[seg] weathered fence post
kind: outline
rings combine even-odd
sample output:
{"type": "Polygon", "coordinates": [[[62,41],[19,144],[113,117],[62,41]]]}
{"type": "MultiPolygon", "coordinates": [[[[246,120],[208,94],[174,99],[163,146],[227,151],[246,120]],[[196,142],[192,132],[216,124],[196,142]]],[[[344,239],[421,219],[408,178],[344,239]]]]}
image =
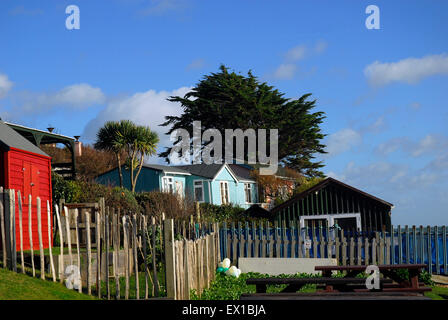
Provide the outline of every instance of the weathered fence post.
{"type": "Polygon", "coordinates": [[[52,232],[51,223],[51,215],[50,211],[51,211],[50,207],[49,200],[47,200],[47,219],[48,235],[49,251],[50,265],[53,282],[56,282],[56,276],[54,263],[53,259],[52,248],[52,241],[51,230],[52,232]]]}
{"type": "Polygon", "coordinates": [[[21,266],[21,270],[24,275],[25,273],[24,257],[23,248],[23,230],[22,221],[23,223],[22,214],[22,200],[20,190],[17,193],[18,204],[19,210],[19,228],[20,246],[21,266]]]}
{"type": "Polygon", "coordinates": [[[40,197],[37,197],[37,208],[38,228],[39,245],[40,255],[40,265],[41,275],[41,279],[45,279],[45,273],[44,254],[43,246],[42,233],[42,228],[41,209],[41,202],[40,197]]]}
{"type": "Polygon", "coordinates": [[[55,209],[56,213],[57,221],[59,232],[60,246],[60,250],[58,268],[59,278],[61,283],[63,282],[64,274],[64,260],[63,256],[64,256],[63,252],[64,248],[63,241],[63,232],[60,215],[58,205],[55,205],[55,209]]]}
{"type": "Polygon", "coordinates": [[[170,298],[176,299],[176,287],[174,255],[174,228],[173,219],[167,219],[163,221],[164,225],[164,241],[165,245],[166,279],[166,285],[167,297],[170,298]]]}
{"type": "Polygon", "coordinates": [[[80,284],[78,288],[78,292],[82,293],[82,280],[81,269],[80,250],[79,234],[78,221],[78,209],[75,209],[74,218],[75,216],[75,230],[76,236],[77,256],[77,264],[79,272],[80,280],[80,284]]]}
{"type": "Polygon", "coordinates": [[[91,244],[90,223],[90,214],[87,210],[85,213],[86,217],[86,231],[87,251],[87,271],[86,275],[87,291],[90,296],[91,294],[91,283],[90,278],[92,273],[91,268],[91,244]]]}
{"type": "Polygon", "coordinates": [[[6,241],[5,222],[5,214],[6,212],[4,204],[4,198],[3,187],[0,187],[0,221],[2,249],[2,254],[3,268],[7,268],[7,252],[6,241]]]}
{"type": "MultiPolygon", "coordinates": [[[[33,244],[32,227],[32,198],[31,193],[28,197],[28,227],[29,235],[30,251],[31,257],[32,273],[33,277],[35,277],[35,273],[34,256],[33,244]]],[[[1,198],[0,200],[1,202],[1,198]]],[[[0,213],[1,215],[1,211],[0,213]]]]}

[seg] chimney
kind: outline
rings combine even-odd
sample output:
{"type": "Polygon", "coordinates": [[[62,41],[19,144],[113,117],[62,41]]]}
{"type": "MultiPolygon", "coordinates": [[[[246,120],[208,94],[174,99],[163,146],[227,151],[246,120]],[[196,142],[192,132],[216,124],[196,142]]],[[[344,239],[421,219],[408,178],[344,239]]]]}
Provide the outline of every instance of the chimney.
{"type": "Polygon", "coordinates": [[[75,151],[75,156],[79,157],[82,156],[82,143],[83,142],[79,141],[80,136],[75,136],[73,137],[77,140],[75,140],[75,148],[74,153],[75,151]]]}

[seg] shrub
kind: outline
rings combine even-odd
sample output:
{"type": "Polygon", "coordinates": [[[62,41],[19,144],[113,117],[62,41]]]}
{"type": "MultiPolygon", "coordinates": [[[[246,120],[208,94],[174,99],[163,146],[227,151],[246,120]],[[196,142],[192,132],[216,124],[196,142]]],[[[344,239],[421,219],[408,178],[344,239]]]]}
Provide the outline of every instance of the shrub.
{"type": "Polygon", "coordinates": [[[135,197],[142,211],[149,215],[160,217],[164,211],[166,218],[180,218],[189,216],[194,214],[194,203],[188,197],[181,199],[176,195],[172,193],[163,192],[157,191],[153,191],[149,192],[136,193],[135,197]]]}
{"type": "Polygon", "coordinates": [[[135,213],[140,211],[140,208],[132,192],[124,188],[114,187],[114,188],[95,183],[93,183],[82,181],[65,181],[60,175],[53,173],[52,175],[53,197],[53,203],[58,204],[61,199],[65,199],[65,203],[74,203],[97,202],[99,198],[104,197],[106,205],[112,208],[119,208],[125,212],[131,212],[135,213]]]}
{"type": "Polygon", "coordinates": [[[217,222],[232,221],[246,221],[248,217],[243,216],[244,209],[238,206],[235,206],[231,204],[221,205],[216,205],[208,203],[201,203],[200,205],[201,217],[205,219],[209,219],[217,222]]]}
{"type": "MultiPolygon", "coordinates": [[[[256,285],[247,285],[245,281],[249,278],[262,278],[273,277],[268,274],[251,273],[243,273],[237,278],[219,273],[217,274],[215,279],[211,284],[209,289],[204,289],[200,297],[195,290],[191,290],[191,300],[238,300],[243,293],[256,293],[256,285]]],[[[293,275],[279,275],[274,277],[280,278],[291,277],[297,278],[310,277],[321,277],[317,274],[310,274],[301,273],[293,275]]],[[[277,293],[284,289],[287,285],[272,285],[267,288],[267,293],[277,293]]],[[[316,286],[312,284],[303,287],[300,291],[314,291],[316,286]]]]}

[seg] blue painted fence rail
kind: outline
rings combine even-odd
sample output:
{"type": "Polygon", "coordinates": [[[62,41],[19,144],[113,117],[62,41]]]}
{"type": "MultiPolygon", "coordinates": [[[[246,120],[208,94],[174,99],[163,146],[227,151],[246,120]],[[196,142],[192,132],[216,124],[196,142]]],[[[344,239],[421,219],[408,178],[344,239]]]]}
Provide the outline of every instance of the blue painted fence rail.
{"type": "Polygon", "coordinates": [[[285,257],[336,258],[341,265],[392,264],[411,263],[423,263],[428,265],[427,271],[433,274],[448,274],[448,255],[446,226],[423,227],[393,226],[390,230],[383,232],[357,232],[327,228],[289,228],[276,226],[248,224],[224,224],[220,227],[220,251],[221,257],[229,257],[235,264],[238,257],[285,257]]]}

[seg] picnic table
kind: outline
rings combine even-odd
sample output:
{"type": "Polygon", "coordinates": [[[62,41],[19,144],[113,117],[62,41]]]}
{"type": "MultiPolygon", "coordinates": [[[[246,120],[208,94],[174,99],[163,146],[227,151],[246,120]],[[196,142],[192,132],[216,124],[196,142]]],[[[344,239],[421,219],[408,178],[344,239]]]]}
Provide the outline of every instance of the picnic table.
{"type": "Polygon", "coordinates": [[[322,277],[298,278],[251,278],[246,280],[246,284],[256,285],[256,294],[243,294],[240,299],[305,299],[309,298],[318,299],[328,298],[333,299],[396,299],[400,297],[404,299],[417,299],[422,298],[421,293],[432,290],[419,282],[418,278],[422,268],[427,266],[423,264],[401,264],[397,265],[378,265],[379,272],[384,276],[380,280],[380,289],[367,289],[365,284],[366,278],[355,277],[359,274],[365,272],[366,266],[362,265],[354,266],[316,266],[314,270],[322,272],[322,277]],[[305,284],[316,284],[318,288],[324,288],[314,293],[297,293],[305,284]],[[284,284],[288,285],[279,293],[272,294],[266,293],[268,285],[281,285],[284,284]],[[408,269],[410,281],[401,279],[396,273],[397,270],[405,270],[408,269]],[[333,271],[347,272],[343,277],[331,277],[333,271]]]}
{"type": "MultiPolygon", "coordinates": [[[[395,284],[391,283],[385,284],[381,291],[396,291],[419,292],[431,291],[431,288],[426,287],[421,283],[419,281],[419,276],[422,269],[426,267],[426,264],[396,264],[394,265],[377,265],[379,271],[383,276],[383,278],[387,278],[395,282],[395,284]],[[409,274],[409,280],[404,280],[395,272],[399,270],[408,270],[409,274]]],[[[359,274],[365,272],[366,266],[358,265],[353,266],[316,266],[315,271],[321,271],[323,277],[330,277],[333,271],[347,272],[342,279],[355,277],[359,274]]],[[[355,289],[354,291],[365,291],[369,290],[365,288],[363,289],[355,289]]]]}

